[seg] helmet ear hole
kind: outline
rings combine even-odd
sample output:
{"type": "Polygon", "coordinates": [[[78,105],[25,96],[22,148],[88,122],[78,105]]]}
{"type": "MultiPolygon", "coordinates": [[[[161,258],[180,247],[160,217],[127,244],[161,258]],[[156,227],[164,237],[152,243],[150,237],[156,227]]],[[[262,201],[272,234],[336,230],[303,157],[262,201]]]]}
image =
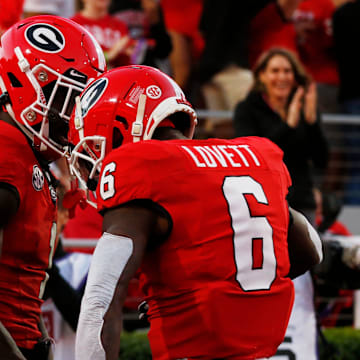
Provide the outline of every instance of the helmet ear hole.
{"type": "Polygon", "coordinates": [[[180,131],[185,135],[191,125],[191,122],[190,115],[184,112],[177,112],[175,113],[170,115],[169,118],[173,123],[176,129],[180,131]]]}
{"type": "Polygon", "coordinates": [[[116,120],[120,122],[124,125],[125,130],[128,130],[129,126],[128,121],[123,117],[119,115],[116,115],[115,117],[115,121],[116,120]]]}
{"type": "Polygon", "coordinates": [[[117,148],[121,146],[123,142],[123,136],[119,129],[115,127],[113,129],[112,143],[112,147],[113,149],[117,148]]]}

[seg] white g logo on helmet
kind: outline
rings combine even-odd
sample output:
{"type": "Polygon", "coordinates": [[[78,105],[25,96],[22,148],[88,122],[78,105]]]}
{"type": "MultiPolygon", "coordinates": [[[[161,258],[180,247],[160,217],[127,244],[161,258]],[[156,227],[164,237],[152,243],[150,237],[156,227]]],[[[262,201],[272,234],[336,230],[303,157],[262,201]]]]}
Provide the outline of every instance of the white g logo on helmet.
{"type": "Polygon", "coordinates": [[[64,49],[65,45],[65,39],[63,35],[60,30],[48,24],[41,23],[39,24],[35,24],[28,27],[25,32],[25,37],[28,43],[33,47],[41,51],[49,53],[57,53],[64,49]]]}

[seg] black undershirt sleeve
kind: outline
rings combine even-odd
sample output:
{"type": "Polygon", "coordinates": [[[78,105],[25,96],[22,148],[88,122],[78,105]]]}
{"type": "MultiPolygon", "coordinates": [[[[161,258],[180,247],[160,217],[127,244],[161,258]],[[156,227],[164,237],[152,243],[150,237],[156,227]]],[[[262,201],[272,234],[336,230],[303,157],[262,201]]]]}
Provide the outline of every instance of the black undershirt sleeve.
{"type": "Polygon", "coordinates": [[[44,295],[44,299],[51,298],[63,317],[75,332],[76,331],[80,310],[82,296],[81,292],[77,291],[62,277],[56,264],[53,264],[52,268],[47,271],[49,275],[49,279],[47,283],[44,295]]]}
{"type": "Polygon", "coordinates": [[[4,182],[0,182],[0,228],[4,227],[11,219],[16,213],[19,207],[20,203],[20,197],[18,191],[15,186],[4,182]]]}

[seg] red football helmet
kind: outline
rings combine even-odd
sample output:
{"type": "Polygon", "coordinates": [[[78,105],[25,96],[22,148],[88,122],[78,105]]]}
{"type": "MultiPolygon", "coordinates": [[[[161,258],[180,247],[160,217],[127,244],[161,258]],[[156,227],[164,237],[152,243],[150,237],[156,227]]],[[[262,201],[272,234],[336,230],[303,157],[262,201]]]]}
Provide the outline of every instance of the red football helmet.
{"type": "MultiPolygon", "coordinates": [[[[134,65],[114,69],[101,76],[86,88],[77,102],[75,109],[70,121],[69,142],[75,146],[71,153],[70,166],[72,173],[76,175],[82,184],[89,187],[82,178],[78,159],[85,160],[90,169],[89,180],[94,179],[96,172],[100,172],[103,158],[112,150],[126,143],[151,139],[156,128],[166,120],[174,127],[180,130],[185,136],[192,138],[197,120],[196,113],[180,88],[171,78],[157,69],[146,66],[134,65]]],[[[95,190],[93,185],[91,190],[95,190]]]]}
{"type": "Polygon", "coordinates": [[[70,116],[75,103],[75,99],[90,81],[96,78],[106,70],[105,58],[99,45],[90,33],[81,26],[70,20],[55,16],[44,15],[27,18],[17,23],[7,30],[1,37],[0,58],[0,87],[2,94],[1,104],[6,106],[6,110],[22,130],[33,142],[35,149],[40,152],[46,158],[53,159],[66,154],[64,147],[67,143],[66,138],[70,116]]]}

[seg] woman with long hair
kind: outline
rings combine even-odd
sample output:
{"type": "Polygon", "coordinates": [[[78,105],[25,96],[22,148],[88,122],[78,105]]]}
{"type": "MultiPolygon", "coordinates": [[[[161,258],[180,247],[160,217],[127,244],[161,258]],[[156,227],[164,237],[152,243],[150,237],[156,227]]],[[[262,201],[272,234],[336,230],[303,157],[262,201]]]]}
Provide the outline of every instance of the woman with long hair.
{"type": "Polygon", "coordinates": [[[281,48],[274,48],[261,55],[253,70],[255,80],[252,90],[244,101],[240,102],[235,109],[234,118],[235,132],[237,136],[258,136],[267,137],[279,146],[284,152],[284,161],[287,166],[292,178],[293,184],[290,190],[288,199],[291,206],[304,212],[312,223],[315,215],[315,199],[313,193],[313,168],[325,169],[328,161],[328,145],[321,127],[320,115],[317,109],[317,101],[316,86],[293,53],[281,48]]]}

